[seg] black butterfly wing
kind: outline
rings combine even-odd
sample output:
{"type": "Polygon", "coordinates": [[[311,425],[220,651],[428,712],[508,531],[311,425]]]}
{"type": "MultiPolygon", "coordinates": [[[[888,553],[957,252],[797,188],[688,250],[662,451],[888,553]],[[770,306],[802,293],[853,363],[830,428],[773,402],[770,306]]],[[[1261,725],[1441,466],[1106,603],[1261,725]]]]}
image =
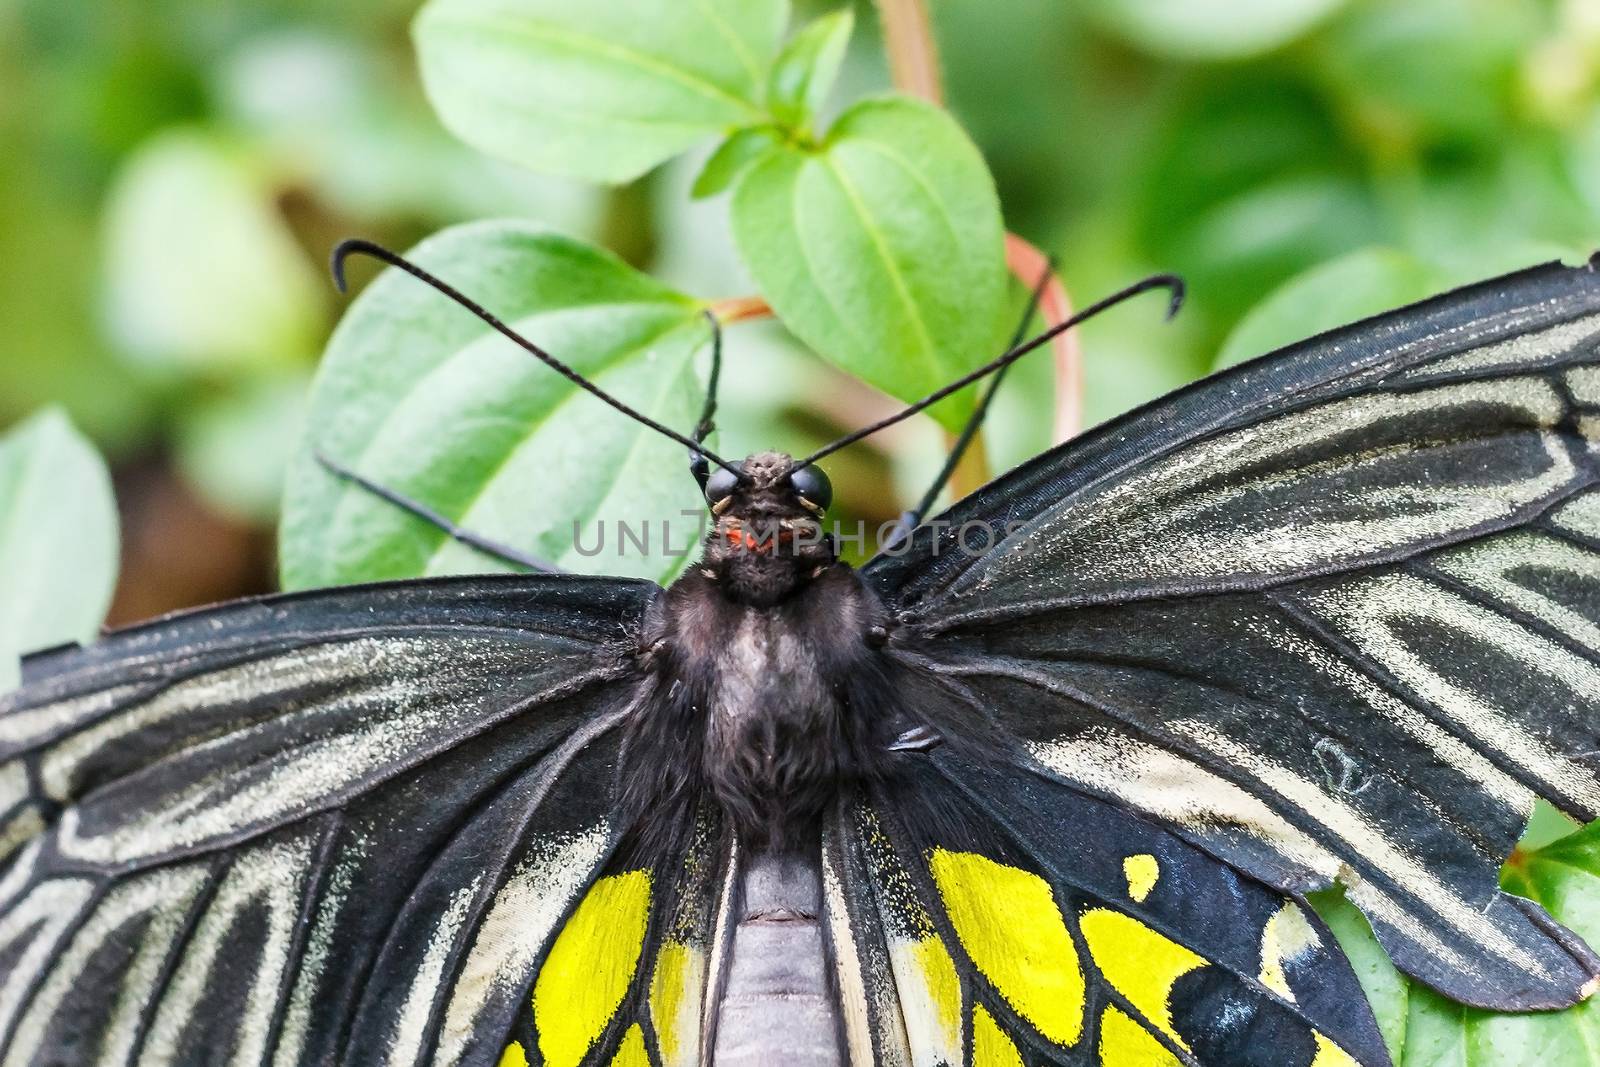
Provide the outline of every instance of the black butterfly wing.
{"type": "Polygon", "coordinates": [[[896,656],[945,680],[953,694],[1019,736],[1034,770],[1159,817],[1211,853],[1292,893],[1343,880],[1400,968],[1461,1001],[1501,1009],[1563,1006],[1590,992],[1600,971],[1593,953],[1534,904],[1499,892],[1497,878],[1538,793],[1581,819],[1600,815],[1600,355],[1600,273],[1553,264],[1483,284],[1323,336],[1216,376],[1045,455],[958,505],[899,557],[875,560],[865,572],[902,617],[896,656]]]}
{"type": "Polygon", "coordinates": [[[520,577],[426,581],[280,597],[201,612],[119,633],[92,647],[47,653],[26,663],[24,688],[0,700],[0,779],[6,791],[0,894],[0,1064],[498,1064],[528,1018],[530,983],[572,908],[617,858],[611,806],[622,720],[640,690],[626,642],[655,585],[599,579],[520,577]]]}
{"type": "Polygon", "coordinates": [[[1170,1067],[1194,1063],[1268,1067],[1346,1067],[1389,1063],[1356,978],[1321,921],[1300,903],[1234,870],[1145,817],[1024,770],[974,763],[944,749],[925,760],[907,759],[903,774],[842,810],[829,827],[823,852],[827,901],[846,1002],[864,1005],[845,1027],[854,1063],[1014,1065],[1028,1063],[1170,1067]]]}

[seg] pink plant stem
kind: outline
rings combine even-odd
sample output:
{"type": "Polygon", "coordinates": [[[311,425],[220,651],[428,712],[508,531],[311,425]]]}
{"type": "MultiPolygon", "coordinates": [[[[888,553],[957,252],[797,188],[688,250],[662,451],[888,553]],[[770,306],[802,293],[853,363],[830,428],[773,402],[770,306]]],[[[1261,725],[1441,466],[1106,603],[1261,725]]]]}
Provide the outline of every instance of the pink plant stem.
{"type": "MultiPolygon", "coordinates": [[[[1061,333],[1052,343],[1056,374],[1052,441],[1058,444],[1076,436],[1082,428],[1082,399],[1083,395],[1082,354],[1077,328],[1061,333]]],[[[1007,266],[1022,285],[1031,289],[1050,268],[1049,258],[1025,239],[1013,233],[1007,233],[1005,246],[1007,266]]],[[[1040,311],[1048,325],[1056,325],[1068,319],[1073,312],[1068,293],[1058,277],[1053,274],[1040,300],[1040,311]]]]}

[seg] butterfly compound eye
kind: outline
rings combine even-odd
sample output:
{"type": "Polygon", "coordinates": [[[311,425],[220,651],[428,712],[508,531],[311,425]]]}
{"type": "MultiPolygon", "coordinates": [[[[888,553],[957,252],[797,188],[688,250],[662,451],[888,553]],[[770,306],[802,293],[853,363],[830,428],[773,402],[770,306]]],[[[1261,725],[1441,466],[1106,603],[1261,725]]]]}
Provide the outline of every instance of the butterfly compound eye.
{"type": "Polygon", "coordinates": [[[704,492],[708,504],[715,505],[730,496],[738,484],[738,477],[735,472],[721,467],[712,471],[706,481],[704,492]]]}
{"type": "Polygon", "coordinates": [[[831,482],[818,466],[808,465],[792,472],[789,477],[792,486],[801,498],[820,509],[825,510],[831,505],[832,495],[831,482]]]}

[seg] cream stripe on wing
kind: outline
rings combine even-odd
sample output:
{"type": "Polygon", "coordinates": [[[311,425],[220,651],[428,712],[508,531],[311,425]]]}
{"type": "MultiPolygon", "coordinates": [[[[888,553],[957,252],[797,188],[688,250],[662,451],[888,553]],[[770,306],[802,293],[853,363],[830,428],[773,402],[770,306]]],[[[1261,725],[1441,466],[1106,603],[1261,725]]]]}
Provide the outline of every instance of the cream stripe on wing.
{"type": "Polygon", "coordinates": [[[444,1017],[436,1060],[442,1067],[458,1064],[477,1034],[478,1015],[493,988],[523,990],[540,953],[570,901],[593,874],[604,853],[610,830],[603,822],[591,830],[565,839],[534,841],[525,860],[500,890],[480,925],[457,978],[444,1017]]]}
{"type": "Polygon", "coordinates": [[[1600,332],[1600,316],[1590,315],[1560,323],[1542,330],[1521,333],[1503,340],[1483,345],[1415,367],[1401,375],[1403,380],[1469,371],[1477,371],[1537,363],[1550,358],[1582,350],[1586,344],[1592,348],[1600,332]]]}
{"type": "Polygon", "coordinates": [[[36,977],[44,971],[55,954],[59,941],[93,896],[94,883],[81,879],[52,879],[33,886],[27,895],[0,915],[0,951],[12,960],[9,972],[0,976],[0,1035],[6,1034],[24,1006],[24,1001],[36,977]]]}
{"type": "MultiPolygon", "coordinates": [[[[114,940],[125,939],[124,926],[142,917],[148,921],[115,988],[107,990],[107,1024],[100,1041],[81,1050],[85,1056],[97,1051],[95,1063],[119,1067],[127,1062],[150,996],[191,906],[206,878],[203,867],[157,871],[113,889],[76,932],[28,1007],[3,1061],[6,1067],[26,1067],[42,1060],[43,1045],[64,999],[72,992],[97,954],[114,940]]],[[[64,1019],[68,1029],[78,1030],[83,1023],[64,1019]]]]}
{"type": "Polygon", "coordinates": [[[5,698],[0,695],[0,743],[22,747],[62,732],[110,711],[120,703],[134,696],[149,684],[141,682],[112,687],[81,696],[21,710],[4,710],[5,698]]]}
{"type": "MultiPolygon", "coordinates": [[[[1343,801],[1275,761],[1198,720],[1180,719],[1168,724],[1175,734],[1256,778],[1344,843],[1352,853],[1382,871],[1401,889],[1471,941],[1528,972],[1542,975],[1546,973],[1541,963],[1430,872],[1421,859],[1384,834],[1382,829],[1343,801]]],[[[1408,923],[1401,926],[1409,933],[1408,923]]]]}
{"type": "Polygon", "coordinates": [[[1575,497],[1551,513],[1550,519],[1558,528],[1581,536],[1600,540],[1600,490],[1592,490],[1575,497]]]}
{"type": "Polygon", "coordinates": [[[1095,495],[1051,510],[1026,533],[1008,540],[976,575],[979,586],[1035,580],[1049,587],[1061,584],[1056,572],[1066,554],[1074,575],[1092,580],[1172,579],[1243,574],[1279,575],[1373,554],[1507,519],[1570,485],[1577,472],[1563,436],[1552,429],[1537,434],[1543,457],[1537,469],[1459,483],[1418,481],[1386,488],[1343,486],[1348,477],[1380,472],[1422,450],[1416,442],[1385,435],[1385,424],[1458,406],[1481,404],[1505,408],[1509,420],[1553,429],[1566,414],[1566,405],[1549,383],[1536,377],[1454,384],[1412,393],[1375,393],[1331,403],[1209,439],[1154,462],[1095,495]],[[1281,487],[1302,485],[1309,476],[1365,514],[1362,518],[1321,521],[1264,511],[1258,503],[1239,511],[1237,503],[1281,487]],[[1319,446],[1327,453],[1271,474],[1240,474],[1274,459],[1319,446]],[[1359,434],[1378,443],[1362,454],[1333,448],[1333,443],[1359,434]],[[1233,528],[1218,527],[1219,508],[1237,517],[1233,528]]]}
{"type": "Polygon", "coordinates": [[[351,899],[350,886],[365,857],[364,847],[358,842],[344,842],[342,846],[342,857],[329,876],[316,904],[317,913],[297,962],[295,980],[279,1030],[272,1067],[299,1067],[310,1034],[311,1024],[335,933],[347,907],[360,907],[360,901],[351,899]]]}
{"type": "Polygon", "coordinates": [[[462,934],[469,910],[477,896],[482,880],[481,873],[467,885],[457,888],[435,926],[427,948],[411,979],[410,988],[395,1020],[395,1026],[388,1048],[387,1062],[390,1067],[409,1067],[418,1063],[427,1037],[427,1026],[433,1015],[432,1010],[444,980],[444,972],[451,954],[462,934]]]}
{"type": "Polygon", "coordinates": [[[1339,859],[1240,787],[1170,751],[1103,728],[1095,728],[1061,740],[1029,742],[1028,749],[1041,765],[1061,777],[1119,799],[1130,806],[1195,832],[1238,830],[1264,842],[1291,862],[1329,882],[1339,873],[1339,859]]]}
{"type": "Polygon", "coordinates": [[[1436,756],[1443,762],[1510,810],[1526,816],[1532,812],[1533,793],[1486,758],[1480,751],[1443,727],[1411,704],[1399,698],[1328,651],[1326,647],[1299,635],[1273,630],[1268,637],[1275,646],[1298,657],[1323,677],[1339,685],[1436,756]]]}
{"type": "Polygon", "coordinates": [[[1600,554],[1555,538],[1531,532],[1519,532],[1432,557],[1429,562],[1441,572],[1525,614],[1543,622],[1600,655],[1600,623],[1512,578],[1514,571],[1529,567],[1561,573],[1600,594],[1600,554]]]}
{"type": "Polygon", "coordinates": [[[830,850],[825,843],[820,862],[824,909],[834,963],[848,1062],[856,1067],[873,1064],[872,1037],[867,1008],[868,997],[856,944],[843,894],[841,879],[830,850]]]}
{"type": "Polygon", "coordinates": [[[1564,376],[1568,388],[1579,403],[1588,406],[1600,406],[1600,366],[1583,366],[1568,370],[1564,376]]]}
{"type": "Polygon", "coordinates": [[[1554,748],[1549,739],[1528,731],[1517,709],[1499,707],[1442,672],[1406,646],[1394,629],[1394,624],[1410,620],[1440,626],[1457,639],[1496,649],[1519,662],[1534,677],[1541,677],[1567,690],[1570,707],[1591,706],[1600,690],[1600,667],[1562,646],[1509,623],[1506,617],[1413,575],[1387,573],[1307,598],[1307,602],[1374,661],[1483,744],[1489,745],[1553,789],[1593,809],[1600,808],[1600,781],[1594,770],[1573,761],[1568,753],[1554,748]]]}
{"type": "Polygon", "coordinates": [[[237,1001],[226,1005],[242,1014],[229,1022],[233,1038],[231,1055],[224,1059],[225,1049],[210,1049],[215,1062],[233,1067],[256,1067],[264,1057],[299,917],[312,849],[310,840],[256,847],[238,858],[225,875],[185,947],[183,957],[155,1012],[140,1058],[141,1067],[186,1062],[185,1036],[196,1010],[202,1008],[217,982],[217,971],[225,967],[234,983],[247,971],[249,983],[237,1001]],[[242,959],[234,952],[224,958],[222,953],[238,923],[264,915],[266,929],[252,936],[255,959],[242,959]]]}

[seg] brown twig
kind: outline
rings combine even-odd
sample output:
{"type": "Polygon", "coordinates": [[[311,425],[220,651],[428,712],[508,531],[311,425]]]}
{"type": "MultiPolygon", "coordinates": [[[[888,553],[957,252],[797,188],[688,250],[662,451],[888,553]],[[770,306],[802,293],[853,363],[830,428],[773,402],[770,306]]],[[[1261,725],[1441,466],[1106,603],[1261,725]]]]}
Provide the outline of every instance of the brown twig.
{"type": "MultiPolygon", "coordinates": [[[[1060,443],[1077,435],[1081,429],[1083,388],[1081,347],[1076,328],[1057,336],[1051,343],[1055,356],[1056,378],[1052,440],[1060,443]]],[[[1026,286],[1036,285],[1041,275],[1051,267],[1048,257],[1024,238],[1009,232],[1006,237],[1006,264],[1015,277],[1026,286]]],[[[1040,310],[1048,325],[1053,326],[1065,321],[1073,314],[1070,298],[1058,277],[1052,277],[1040,300],[1040,310]]]]}
{"type": "Polygon", "coordinates": [[[925,0],[876,0],[893,84],[901,91],[939,105],[943,103],[942,83],[937,49],[925,0]]]}

